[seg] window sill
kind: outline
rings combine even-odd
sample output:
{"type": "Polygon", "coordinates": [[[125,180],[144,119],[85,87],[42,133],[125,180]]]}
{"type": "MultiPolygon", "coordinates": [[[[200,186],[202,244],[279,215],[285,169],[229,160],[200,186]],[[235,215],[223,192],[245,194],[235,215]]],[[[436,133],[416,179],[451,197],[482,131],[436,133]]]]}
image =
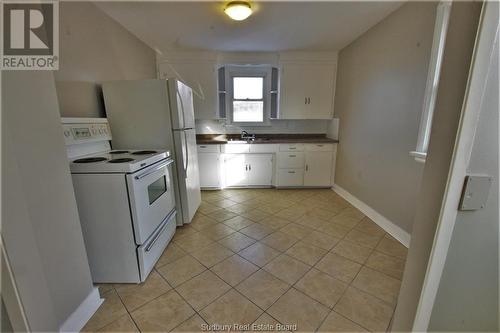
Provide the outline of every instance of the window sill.
{"type": "Polygon", "coordinates": [[[426,161],[427,153],[420,152],[416,151],[410,151],[409,154],[410,156],[414,157],[415,161],[419,162],[424,164],[426,161]]]}

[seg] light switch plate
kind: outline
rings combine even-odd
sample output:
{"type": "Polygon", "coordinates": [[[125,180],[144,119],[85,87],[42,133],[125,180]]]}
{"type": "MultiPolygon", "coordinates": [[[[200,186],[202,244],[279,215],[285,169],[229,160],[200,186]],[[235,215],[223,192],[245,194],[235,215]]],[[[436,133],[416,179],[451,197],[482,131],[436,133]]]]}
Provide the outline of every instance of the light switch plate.
{"type": "Polygon", "coordinates": [[[476,210],[484,208],[486,204],[489,194],[491,185],[493,181],[493,177],[486,175],[468,175],[465,180],[464,187],[462,192],[462,196],[460,201],[459,210],[465,211],[476,210]]]}

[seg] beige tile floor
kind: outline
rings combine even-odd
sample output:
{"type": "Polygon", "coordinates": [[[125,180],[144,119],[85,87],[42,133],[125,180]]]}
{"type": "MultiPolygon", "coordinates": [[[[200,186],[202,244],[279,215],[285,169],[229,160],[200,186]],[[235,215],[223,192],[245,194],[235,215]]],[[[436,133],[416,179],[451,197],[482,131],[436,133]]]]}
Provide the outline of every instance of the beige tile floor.
{"type": "MultiPolygon", "coordinates": [[[[87,331],[130,332],[134,331],[191,332],[202,330],[202,325],[223,324],[259,325],[296,324],[298,331],[344,332],[349,331],[386,331],[392,318],[400,287],[407,249],[331,190],[308,190],[239,189],[202,192],[203,203],[191,224],[177,229],[176,234],[145,283],[138,285],[100,285],[100,292],[105,301],[83,330],[87,331]]],[[[232,331],[244,331],[245,327],[233,327],[232,331]]]]}

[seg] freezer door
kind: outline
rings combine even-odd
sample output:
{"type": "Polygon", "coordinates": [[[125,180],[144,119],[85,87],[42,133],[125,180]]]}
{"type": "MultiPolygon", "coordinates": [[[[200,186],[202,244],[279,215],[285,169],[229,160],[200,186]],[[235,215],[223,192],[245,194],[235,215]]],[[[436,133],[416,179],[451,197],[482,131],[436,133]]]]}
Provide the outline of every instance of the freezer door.
{"type": "Polygon", "coordinates": [[[176,162],[181,211],[183,224],[190,223],[201,203],[201,196],[198,165],[195,129],[189,129],[191,130],[175,131],[174,134],[177,160],[176,162]]]}
{"type": "Polygon", "coordinates": [[[181,129],[194,128],[195,126],[194,114],[193,97],[192,89],[188,86],[181,82],[175,79],[168,79],[168,86],[170,97],[172,120],[173,120],[172,127],[174,129],[181,129]]]}

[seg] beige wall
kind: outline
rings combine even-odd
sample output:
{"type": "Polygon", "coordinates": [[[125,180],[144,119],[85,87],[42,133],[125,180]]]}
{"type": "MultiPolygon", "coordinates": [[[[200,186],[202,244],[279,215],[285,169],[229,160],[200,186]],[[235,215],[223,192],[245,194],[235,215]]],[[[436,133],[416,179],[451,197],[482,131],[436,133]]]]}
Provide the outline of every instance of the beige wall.
{"type": "MultiPolygon", "coordinates": [[[[418,196],[418,205],[412,234],[412,238],[392,327],[393,331],[411,331],[427,267],[428,259],[431,251],[446,184],[463,102],[481,6],[481,2],[455,2],[452,6],[441,72],[441,76],[438,91],[427,159],[422,178],[421,190],[418,196]]],[[[457,290],[459,294],[464,290],[457,290]]]]}
{"type": "Polygon", "coordinates": [[[58,108],[53,74],[49,71],[7,71],[2,73],[2,194],[2,236],[17,288],[30,328],[34,332],[48,332],[59,331],[60,327],[93,290],[92,281],[82,234],[64,143],[58,108]]]}
{"type": "Polygon", "coordinates": [[[60,2],[60,69],[55,73],[59,102],[62,116],[71,117],[97,117],[104,116],[104,110],[100,92],[99,82],[109,80],[156,78],[156,60],[154,51],[90,2],[60,2]]]}
{"type": "Polygon", "coordinates": [[[340,52],[335,103],[335,116],[340,119],[339,140],[335,179],[337,184],[407,232],[411,232],[422,169],[422,165],[409,156],[409,152],[415,149],[426,81],[428,64],[432,42],[436,3],[413,3],[405,4],[340,52]]]}

